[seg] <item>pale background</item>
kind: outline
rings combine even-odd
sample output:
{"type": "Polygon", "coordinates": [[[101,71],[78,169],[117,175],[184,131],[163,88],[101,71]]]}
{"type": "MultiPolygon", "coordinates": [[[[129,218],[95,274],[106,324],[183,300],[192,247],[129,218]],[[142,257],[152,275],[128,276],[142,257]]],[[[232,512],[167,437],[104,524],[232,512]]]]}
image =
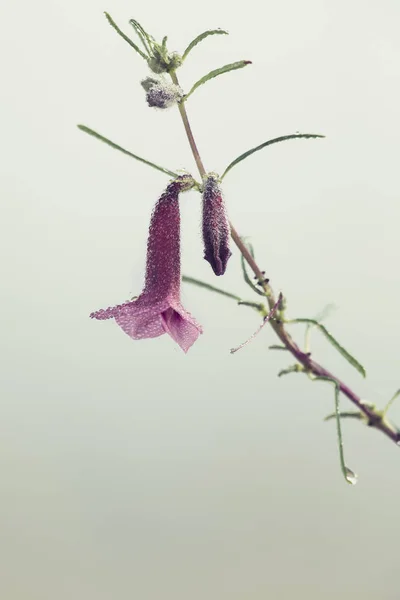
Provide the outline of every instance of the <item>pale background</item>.
{"type": "MultiPolygon", "coordinates": [[[[186,356],[168,337],[134,343],[111,322],[91,322],[90,311],[120,302],[141,291],[149,215],[168,178],[78,132],[76,123],[84,123],[139,154],[173,169],[195,169],[176,110],[158,111],[147,108],[139,82],[147,73],[144,62],[110,28],[101,12],[107,9],[128,34],[133,16],[159,39],[168,33],[171,49],[182,51],[193,37],[207,28],[228,28],[230,36],[209,38],[193,52],[179,75],[186,89],[204,73],[229,62],[251,58],[253,65],[215,80],[200,88],[187,105],[206,168],[220,172],[237,154],[272,137],[297,131],[327,134],[326,140],[298,140],[271,147],[243,162],[226,178],[225,193],[230,217],[242,235],[251,235],[259,260],[274,286],[288,296],[289,316],[313,316],[330,301],[339,307],[326,324],[369,370],[366,382],[315,333],[313,348],[317,357],[366,398],[383,406],[400,385],[399,261],[400,7],[398,1],[248,1],[237,5],[224,1],[148,3],[46,0],[8,4],[1,14],[2,260],[2,340],[0,597],[5,600],[174,600],[399,599],[400,450],[391,441],[353,421],[344,425],[346,461],[361,476],[357,487],[347,486],[340,474],[334,424],[321,421],[333,408],[332,389],[295,374],[279,380],[276,372],[292,362],[282,353],[268,352],[267,346],[276,341],[268,328],[248,347],[232,357],[228,352],[258,327],[258,315],[228,300],[185,286],[184,304],[204,326],[204,334],[186,356]]],[[[241,278],[237,251],[224,278],[216,279],[201,254],[199,195],[186,194],[183,204],[183,272],[252,298],[241,278]]],[[[400,424],[400,403],[391,409],[400,424]]]]}

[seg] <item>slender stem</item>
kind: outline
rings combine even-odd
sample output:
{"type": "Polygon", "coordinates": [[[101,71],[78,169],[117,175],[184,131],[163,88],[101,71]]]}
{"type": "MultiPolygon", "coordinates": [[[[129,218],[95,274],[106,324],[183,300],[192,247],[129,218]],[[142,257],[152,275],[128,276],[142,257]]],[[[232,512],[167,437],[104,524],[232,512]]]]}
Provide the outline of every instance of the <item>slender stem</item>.
{"type": "MultiPolygon", "coordinates": [[[[335,381],[338,388],[352,403],[356,405],[359,411],[367,417],[369,426],[378,429],[400,446],[400,430],[386,418],[386,413],[377,410],[371,405],[366,403],[343,382],[311,358],[311,354],[301,350],[286,330],[282,321],[272,319],[269,322],[274,331],[285,347],[304,368],[305,372],[312,376],[335,381]]],[[[239,235],[232,223],[230,223],[231,237],[256,277],[265,294],[270,312],[275,307],[276,299],[273,290],[264,276],[262,271],[239,235]]],[[[190,125],[184,102],[180,102],[178,107],[193,155],[202,178],[206,175],[206,171],[198,151],[190,125]]],[[[170,72],[171,78],[177,86],[179,83],[175,72],[170,72]]]]}
{"type": "MultiPolygon", "coordinates": [[[[184,101],[183,101],[178,104],[179,110],[189,142],[197,167],[202,178],[206,175],[206,171],[202,162],[190,125],[188,118],[184,101]]],[[[179,85],[178,79],[175,72],[173,70],[170,74],[174,84],[179,85]]]]}

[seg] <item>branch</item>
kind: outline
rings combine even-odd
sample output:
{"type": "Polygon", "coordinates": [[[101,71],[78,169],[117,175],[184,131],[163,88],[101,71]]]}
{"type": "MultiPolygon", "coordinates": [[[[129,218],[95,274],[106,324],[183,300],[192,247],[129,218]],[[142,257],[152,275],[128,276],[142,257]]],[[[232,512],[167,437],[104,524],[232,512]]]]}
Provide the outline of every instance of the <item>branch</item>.
{"type": "MultiPolygon", "coordinates": [[[[304,372],[315,377],[336,382],[337,390],[347,397],[365,417],[369,426],[380,431],[394,442],[400,446],[400,430],[386,418],[386,411],[380,411],[365,402],[346,384],[317,362],[312,359],[310,353],[302,351],[287,331],[284,324],[281,320],[273,319],[268,322],[283,345],[294,357],[303,368],[304,372]]],[[[277,301],[273,290],[249,249],[243,241],[232,223],[230,223],[231,235],[233,241],[255,276],[257,283],[263,291],[270,311],[274,309],[277,301]]],[[[180,103],[178,106],[192,152],[202,178],[206,172],[195,142],[184,103],[180,103]]],[[[179,84],[176,73],[172,71],[171,78],[175,84],[179,84]]]]}

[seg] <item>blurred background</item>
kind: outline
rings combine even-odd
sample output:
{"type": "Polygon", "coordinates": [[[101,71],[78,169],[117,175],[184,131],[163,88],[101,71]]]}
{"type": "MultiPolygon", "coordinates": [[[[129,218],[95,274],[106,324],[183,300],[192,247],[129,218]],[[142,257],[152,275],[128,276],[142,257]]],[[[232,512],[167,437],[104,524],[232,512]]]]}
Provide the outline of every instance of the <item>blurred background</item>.
{"type": "MultiPolygon", "coordinates": [[[[400,386],[399,255],[400,184],[398,179],[400,78],[399,4],[394,0],[248,2],[150,3],[44,0],[3,5],[1,22],[2,74],[1,246],[2,278],[0,597],[9,600],[129,599],[152,600],[262,600],[398,599],[400,451],[388,438],[353,421],[343,423],[347,464],[360,475],[357,487],[347,485],[340,474],[335,422],[323,423],[323,417],[334,410],[332,387],[294,374],[278,380],[277,371],[293,363],[286,354],[267,350],[276,340],[268,327],[249,346],[232,356],[228,350],[245,340],[260,324],[256,313],[228,299],[185,285],[182,302],[203,326],[204,334],[186,356],[169,337],[134,342],[112,322],[91,322],[89,312],[125,300],[141,291],[149,215],[168,178],[92,139],[75,127],[82,122],[137,154],[173,169],[196,170],[177,111],[148,109],[140,82],[148,73],[144,62],[108,25],[102,12],[106,9],[125,32],[134,36],[127,20],[135,18],[159,40],[167,33],[170,49],[182,52],[193,38],[206,29],[225,28],[231,35],[208,38],[192,52],[179,74],[184,89],[212,69],[244,58],[254,64],[206,83],[186,104],[205,167],[220,173],[238,154],[268,139],[298,131],[326,134],[325,140],[295,140],[272,146],[244,161],[227,176],[224,187],[229,216],[241,234],[249,237],[274,289],[288,296],[288,317],[314,317],[329,302],[338,307],[326,321],[327,328],[368,368],[365,382],[314,330],[311,343],[315,357],[366,399],[383,407],[400,386]]],[[[234,250],[226,276],[217,280],[202,256],[199,195],[188,193],[182,198],[183,272],[250,299],[258,300],[242,280],[238,253],[234,250]]],[[[291,330],[301,344],[304,327],[295,324],[291,330]]],[[[400,402],[392,406],[391,415],[400,425],[400,402]]]]}

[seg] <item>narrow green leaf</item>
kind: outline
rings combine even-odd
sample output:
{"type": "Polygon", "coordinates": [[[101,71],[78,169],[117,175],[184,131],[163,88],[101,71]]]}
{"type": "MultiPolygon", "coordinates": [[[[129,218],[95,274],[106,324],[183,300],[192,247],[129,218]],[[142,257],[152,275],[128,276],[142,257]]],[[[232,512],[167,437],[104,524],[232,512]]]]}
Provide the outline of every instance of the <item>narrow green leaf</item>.
{"type": "Polygon", "coordinates": [[[366,371],[364,367],[342,346],[323,325],[316,321],[312,319],[301,318],[299,319],[293,319],[286,322],[291,323],[301,323],[310,324],[316,326],[343,357],[364,377],[366,377],[366,371]]]}
{"type": "Polygon", "coordinates": [[[147,57],[137,45],[127,36],[121,30],[113,20],[111,16],[106,12],[104,13],[109,23],[115,30],[131,47],[147,61],[147,57]]]}
{"type": "MultiPolygon", "coordinates": [[[[331,303],[325,306],[314,318],[315,322],[320,322],[326,318],[333,310],[337,308],[335,304],[331,303]]],[[[305,339],[304,343],[306,352],[310,351],[309,350],[309,342],[311,329],[315,325],[311,324],[307,324],[305,332],[305,339]]]]}
{"type": "MultiPolygon", "coordinates": [[[[264,291],[260,290],[253,282],[248,273],[247,269],[246,262],[243,255],[242,254],[240,258],[241,260],[241,264],[243,275],[245,281],[251,288],[254,292],[261,296],[265,297],[265,295],[264,291]]],[[[253,246],[249,243],[245,243],[248,248],[253,258],[254,258],[254,251],[253,246]]]]}
{"type": "Polygon", "coordinates": [[[245,159],[254,153],[270,145],[292,139],[301,138],[307,138],[305,139],[314,138],[324,138],[324,135],[314,134],[293,134],[289,135],[283,136],[269,140],[258,146],[249,150],[242,154],[229,164],[222,175],[221,181],[225,176],[232,168],[245,159]]]}
{"type": "Polygon", "coordinates": [[[272,345],[268,347],[269,349],[274,350],[284,351],[288,351],[286,347],[284,346],[276,345],[272,345]]]}
{"type": "MultiPolygon", "coordinates": [[[[340,418],[350,418],[359,420],[363,420],[365,419],[365,415],[359,411],[347,411],[343,412],[340,412],[339,415],[340,418]]],[[[336,413],[333,413],[328,415],[322,420],[326,421],[333,420],[331,419],[336,419],[336,413]]]]}
{"type": "Polygon", "coordinates": [[[383,417],[385,417],[390,407],[393,403],[400,395],[400,390],[399,388],[387,404],[383,411],[383,417]]]}
{"type": "Polygon", "coordinates": [[[145,49],[150,57],[152,53],[151,47],[154,40],[144,29],[136,20],[130,18],[129,23],[134,29],[136,33],[140,39],[145,49]]]}
{"type": "Polygon", "coordinates": [[[278,373],[278,377],[281,377],[288,374],[295,373],[302,373],[304,370],[303,366],[297,363],[285,369],[283,369],[278,373]]]}
{"type": "Polygon", "coordinates": [[[200,86],[209,80],[227,72],[245,67],[252,62],[243,60],[233,63],[212,71],[203,77],[194,84],[188,94],[184,95],[184,101],[200,86]]]}
{"type": "Polygon", "coordinates": [[[100,134],[84,125],[80,124],[76,126],[82,131],[90,135],[114,148],[125,154],[134,158],[139,161],[152,167],[174,178],[178,177],[178,174],[171,171],[165,168],[155,164],[130,152],[101,135],[100,134]]]}
{"type": "Polygon", "coordinates": [[[208,290],[231,298],[237,301],[237,302],[241,302],[241,298],[231,293],[216,287],[209,284],[188,276],[182,275],[182,281],[186,283],[190,283],[197,286],[208,290]]]}
{"type": "Polygon", "coordinates": [[[244,301],[242,300],[238,302],[239,305],[244,306],[252,307],[253,308],[262,314],[263,316],[267,314],[267,309],[265,305],[258,303],[257,303],[250,301],[244,301]]]}
{"type": "Polygon", "coordinates": [[[344,457],[343,440],[341,428],[340,414],[339,409],[339,399],[340,387],[337,381],[330,377],[322,376],[318,376],[313,379],[313,381],[325,381],[329,382],[333,384],[335,388],[335,414],[337,429],[337,434],[339,450],[340,464],[342,473],[347,483],[355,485],[357,481],[357,475],[350,469],[346,466],[344,457]]]}
{"type": "Polygon", "coordinates": [[[184,52],[182,56],[182,60],[186,60],[185,59],[191,50],[200,42],[207,37],[211,35],[222,34],[228,34],[228,32],[224,30],[220,29],[215,29],[217,30],[209,30],[204,32],[196,37],[188,46],[184,52]]]}

